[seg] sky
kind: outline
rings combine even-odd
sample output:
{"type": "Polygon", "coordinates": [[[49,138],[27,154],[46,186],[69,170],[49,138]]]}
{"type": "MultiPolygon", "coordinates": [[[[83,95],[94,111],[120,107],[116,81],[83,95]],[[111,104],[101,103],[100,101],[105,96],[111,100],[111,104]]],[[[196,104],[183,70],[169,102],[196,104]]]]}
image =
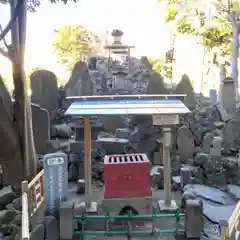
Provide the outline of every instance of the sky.
{"type": "MultiPolygon", "coordinates": [[[[53,71],[58,75],[65,74],[65,69],[57,63],[56,57],[53,53],[52,43],[55,37],[54,29],[58,29],[62,26],[72,24],[80,24],[92,31],[98,34],[103,34],[107,31],[118,28],[124,31],[123,42],[136,46],[136,50],[133,54],[139,56],[144,55],[157,56],[163,54],[168,48],[170,42],[171,36],[169,29],[164,22],[164,5],[160,5],[157,0],[81,0],[77,3],[69,3],[65,5],[61,3],[55,4],[51,4],[46,0],[41,0],[41,5],[34,14],[28,12],[27,27],[27,40],[25,60],[25,70],[30,72],[33,67],[43,67],[53,71]]],[[[9,6],[0,5],[0,22],[4,28],[9,20],[9,6]]],[[[11,66],[6,60],[0,57],[0,71],[2,75],[11,73],[11,66]]]]}

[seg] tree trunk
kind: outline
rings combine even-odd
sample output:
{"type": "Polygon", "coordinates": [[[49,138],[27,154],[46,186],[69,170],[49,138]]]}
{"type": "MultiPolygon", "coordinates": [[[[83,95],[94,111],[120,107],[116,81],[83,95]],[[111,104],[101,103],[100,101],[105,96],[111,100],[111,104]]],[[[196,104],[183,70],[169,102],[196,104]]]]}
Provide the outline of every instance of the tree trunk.
{"type": "Polygon", "coordinates": [[[238,101],[238,68],[238,64],[239,46],[239,32],[237,24],[235,24],[237,23],[233,24],[233,45],[232,49],[231,64],[231,77],[234,81],[236,90],[236,101],[238,101]]]}
{"type": "MultiPolygon", "coordinates": [[[[15,106],[16,124],[16,128],[19,134],[20,141],[22,154],[24,165],[24,169],[25,171],[23,175],[24,179],[30,179],[36,175],[37,165],[34,142],[33,141],[31,114],[30,103],[27,94],[25,77],[24,68],[24,59],[26,31],[26,0],[22,0],[22,4],[20,16],[15,23],[12,29],[12,43],[13,53],[12,60],[13,76],[15,92],[15,106]]],[[[11,13],[16,5],[16,0],[12,0],[11,7],[11,13]]]]}

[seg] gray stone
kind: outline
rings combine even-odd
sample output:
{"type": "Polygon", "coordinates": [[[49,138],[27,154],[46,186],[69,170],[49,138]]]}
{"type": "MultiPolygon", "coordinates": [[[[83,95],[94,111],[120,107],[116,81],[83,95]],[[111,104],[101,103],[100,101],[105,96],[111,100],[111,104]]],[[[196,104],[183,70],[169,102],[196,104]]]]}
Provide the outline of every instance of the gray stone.
{"type": "Polygon", "coordinates": [[[33,72],[30,77],[31,83],[31,91],[32,89],[31,101],[36,104],[40,105],[41,108],[48,110],[50,118],[51,119],[53,118],[55,114],[55,110],[57,109],[57,105],[59,97],[59,93],[57,83],[57,79],[55,75],[55,74],[50,71],[46,70],[38,70],[34,72],[33,72]]]}
{"type": "Polygon", "coordinates": [[[45,236],[45,228],[43,224],[39,224],[31,231],[30,236],[30,240],[43,240],[45,236]]]}
{"type": "Polygon", "coordinates": [[[233,80],[229,79],[228,80],[222,81],[220,87],[220,93],[219,95],[220,101],[222,104],[224,108],[228,114],[234,114],[236,110],[236,98],[235,85],[233,80]]]}
{"type": "Polygon", "coordinates": [[[94,85],[88,70],[87,64],[85,62],[81,61],[77,63],[76,63],[73,69],[72,74],[68,82],[65,87],[67,97],[68,96],[89,96],[93,94],[94,89],[94,85]]]}
{"type": "Polygon", "coordinates": [[[15,226],[21,227],[22,218],[22,214],[20,212],[19,214],[15,216],[12,222],[12,224],[17,225],[15,226]]]}
{"type": "Polygon", "coordinates": [[[158,73],[154,72],[151,72],[151,74],[148,80],[147,90],[147,94],[169,94],[169,92],[164,85],[164,80],[162,76],[158,73]]]}
{"type": "Polygon", "coordinates": [[[11,186],[7,186],[9,187],[4,187],[4,188],[0,190],[0,210],[2,210],[10,203],[16,198],[16,195],[12,190],[11,186]]]}
{"type": "Polygon", "coordinates": [[[68,167],[68,179],[69,181],[73,181],[75,182],[77,180],[78,176],[78,169],[77,165],[73,164],[69,164],[71,165],[68,167]]]}
{"type": "Polygon", "coordinates": [[[223,133],[224,139],[223,145],[224,149],[228,149],[227,150],[231,148],[235,149],[240,147],[240,131],[239,127],[240,121],[240,115],[238,112],[235,117],[228,121],[225,125],[223,129],[223,133]]]}
{"type": "Polygon", "coordinates": [[[99,116],[99,118],[103,123],[104,130],[109,133],[113,133],[114,134],[118,128],[126,128],[127,126],[127,125],[122,116],[114,115],[110,116],[106,115],[108,116],[99,116]]]}
{"type": "Polygon", "coordinates": [[[186,230],[186,235],[187,239],[200,239],[202,230],[204,225],[203,218],[203,209],[202,202],[199,200],[192,200],[190,199],[186,201],[186,206],[185,210],[186,214],[186,220],[185,224],[186,230]]]}
{"type": "Polygon", "coordinates": [[[212,203],[208,200],[201,199],[203,203],[203,208],[204,216],[205,216],[210,220],[213,222],[218,223],[222,220],[224,220],[228,221],[232,214],[236,206],[235,204],[233,205],[217,205],[212,203]]]}
{"type": "Polygon", "coordinates": [[[221,137],[214,137],[214,138],[212,142],[212,147],[210,149],[210,154],[213,156],[220,157],[221,155],[222,146],[223,140],[221,137]]]}
{"type": "Polygon", "coordinates": [[[33,133],[34,141],[37,154],[46,154],[47,152],[47,143],[50,139],[50,121],[49,112],[45,109],[41,108],[40,106],[35,104],[31,104],[32,117],[33,133]]]}
{"type": "Polygon", "coordinates": [[[8,224],[13,221],[16,215],[16,212],[15,212],[11,210],[3,210],[1,211],[0,212],[0,224],[8,224]]]}
{"type": "Polygon", "coordinates": [[[20,211],[22,210],[22,204],[21,197],[14,199],[12,203],[13,203],[13,208],[20,211]]]}
{"type": "Polygon", "coordinates": [[[158,166],[154,166],[151,168],[150,177],[151,175],[152,186],[155,187],[159,189],[163,189],[163,185],[164,179],[163,180],[164,174],[164,167],[162,166],[156,165],[158,166]]]}
{"type": "Polygon", "coordinates": [[[2,78],[0,74],[0,98],[2,101],[6,111],[10,119],[13,120],[13,106],[11,97],[9,92],[7,88],[4,83],[2,78]]]}
{"type": "MultiPolygon", "coordinates": [[[[84,142],[82,141],[73,141],[75,142],[70,142],[70,151],[73,153],[80,155],[82,155],[83,152],[82,152],[84,148],[84,142]]],[[[100,149],[101,151],[104,150],[101,144],[101,142],[97,141],[92,141],[92,149],[100,149]]]]}
{"type": "Polygon", "coordinates": [[[160,165],[158,164],[162,165],[163,163],[163,153],[161,152],[155,152],[153,153],[153,157],[152,164],[155,165],[160,165]]]}
{"type": "Polygon", "coordinates": [[[76,193],[79,194],[84,194],[85,192],[85,180],[83,179],[79,179],[77,182],[77,188],[76,193]]]}
{"type": "Polygon", "coordinates": [[[71,153],[69,156],[69,163],[71,164],[75,164],[76,165],[80,163],[81,161],[81,156],[77,154],[71,153]]]}
{"type": "Polygon", "coordinates": [[[232,184],[229,184],[227,187],[228,192],[232,195],[238,200],[240,200],[240,186],[232,184]]]}
{"type": "Polygon", "coordinates": [[[54,240],[58,240],[59,238],[59,229],[57,219],[52,216],[46,216],[44,220],[45,232],[45,239],[54,240]]]}
{"type": "Polygon", "coordinates": [[[195,159],[196,165],[205,165],[208,161],[210,159],[210,155],[205,153],[200,153],[196,155],[194,161],[195,159]]]}
{"type": "Polygon", "coordinates": [[[206,153],[210,153],[210,150],[214,136],[212,133],[206,133],[203,138],[203,143],[202,141],[203,148],[203,152],[206,153]]]}
{"type": "Polygon", "coordinates": [[[74,204],[75,203],[66,201],[67,202],[62,202],[60,208],[59,224],[60,234],[60,239],[71,240],[72,240],[73,234],[73,224],[74,204]]]}
{"type": "Polygon", "coordinates": [[[151,64],[146,56],[142,56],[141,59],[141,64],[144,70],[145,69],[151,71],[152,69],[152,64],[151,64]]]}
{"type": "Polygon", "coordinates": [[[115,134],[117,138],[122,138],[129,139],[131,131],[129,129],[125,128],[120,128],[116,129],[116,134],[115,134]]]}
{"type": "MultiPolygon", "coordinates": [[[[92,117],[90,118],[91,124],[91,137],[92,141],[97,140],[97,138],[101,130],[103,130],[104,126],[103,128],[104,125],[100,118],[101,117],[92,117]]],[[[84,141],[84,124],[83,120],[77,119],[77,123],[76,120],[69,125],[67,126],[75,129],[75,141],[84,141]]]]}
{"type": "Polygon", "coordinates": [[[206,186],[199,184],[192,184],[190,185],[186,185],[183,190],[184,190],[184,192],[190,188],[191,189],[196,193],[196,196],[202,200],[210,201],[213,203],[220,205],[235,205],[236,202],[235,202],[229,194],[218,189],[212,187],[206,186]]]}
{"type": "MultiPolygon", "coordinates": [[[[12,234],[9,236],[4,237],[4,240],[15,240],[15,236],[16,235],[12,234]]],[[[19,240],[21,239],[16,239],[19,240]]]]}
{"type": "Polygon", "coordinates": [[[51,132],[51,136],[57,138],[70,138],[72,135],[72,131],[70,127],[66,124],[61,124],[57,125],[53,125],[51,130],[52,130],[51,132]]]}
{"type": "Polygon", "coordinates": [[[220,119],[223,121],[227,121],[229,118],[229,117],[226,111],[221,103],[218,103],[215,105],[220,115],[220,119]]]}
{"type": "Polygon", "coordinates": [[[129,141],[126,139],[115,138],[107,137],[99,137],[98,140],[101,144],[103,148],[104,149],[105,149],[108,154],[120,154],[124,153],[127,145],[128,145],[129,141]]]}
{"type": "Polygon", "coordinates": [[[175,93],[178,94],[186,94],[186,97],[183,102],[190,110],[192,110],[196,109],[196,100],[193,88],[191,84],[191,82],[188,76],[184,74],[181,80],[176,87],[175,93]]]}
{"type": "Polygon", "coordinates": [[[180,169],[181,181],[181,187],[182,189],[185,185],[190,184],[191,184],[192,170],[192,168],[188,166],[185,166],[180,169]]]}
{"type": "Polygon", "coordinates": [[[181,202],[181,207],[184,208],[186,207],[186,201],[190,199],[193,200],[195,200],[197,197],[196,192],[192,189],[191,188],[187,189],[187,190],[183,192],[181,202]]]}
{"type": "Polygon", "coordinates": [[[185,126],[181,126],[178,130],[177,137],[177,141],[178,151],[181,159],[186,160],[189,158],[193,157],[194,152],[195,148],[193,136],[192,135],[188,128],[185,126]]]}

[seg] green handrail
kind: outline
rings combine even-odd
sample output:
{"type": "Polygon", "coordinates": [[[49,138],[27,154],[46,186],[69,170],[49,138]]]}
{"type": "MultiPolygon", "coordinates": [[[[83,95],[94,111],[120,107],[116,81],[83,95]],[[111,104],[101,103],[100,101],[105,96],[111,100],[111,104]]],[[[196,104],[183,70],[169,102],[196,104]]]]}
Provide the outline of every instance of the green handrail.
{"type": "Polygon", "coordinates": [[[185,232],[185,229],[166,229],[153,228],[149,229],[145,229],[131,230],[132,231],[126,230],[118,230],[100,231],[74,231],[73,234],[76,235],[121,235],[138,234],[148,234],[165,233],[181,233],[185,232]]]}
{"type": "Polygon", "coordinates": [[[80,236],[89,235],[122,235],[143,234],[148,234],[152,235],[156,234],[173,233],[179,234],[180,233],[184,233],[186,229],[173,228],[175,229],[169,229],[149,228],[137,229],[131,230],[133,229],[123,230],[109,230],[109,220],[112,219],[127,219],[129,223],[133,219],[151,219],[165,217],[176,217],[178,223],[180,217],[184,217],[186,213],[180,213],[179,209],[177,209],[175,213],[165,214],[163,213],[157,214],[154,208],[152,210],[152,214],[140,214],[134,215],[131,210],[125,215],[110,215],[108,210],[106,210],[105,215],[75,215],[74,214],[73,219],[82,220],[82,225],[81,230],[73,231],[73,235],[82,235],[80,236]],[[90,220],[92,219],[103,219],[107,222],[106,230],[98,231],[91,231],[85,230],[85,228],[86,220],[90,220]]]}
{"type": "Polygon", "coordinates": [[[178,209],[175,213],[165,214],[157,214],[155,210],[153,208],[152,214],[140,214],[134,215],[130,210],[129,214],[121,215],[110,215],[108,211],[107,210],[105,215],[74,215],[73,218],[74,219],[88,220],[91,219],[143,219],[152,218],[171,217],[181,217],[185,216],[185,213],[180,213],[178,209]]]}

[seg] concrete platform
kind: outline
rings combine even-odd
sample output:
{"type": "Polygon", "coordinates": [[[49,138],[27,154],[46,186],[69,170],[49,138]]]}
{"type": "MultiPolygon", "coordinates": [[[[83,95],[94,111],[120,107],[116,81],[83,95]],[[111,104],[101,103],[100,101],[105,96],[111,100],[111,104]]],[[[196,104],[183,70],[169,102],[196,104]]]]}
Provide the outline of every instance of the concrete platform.
{"type": "MultiPolygon", "coordinates": [[[[201,240],[219,240],[219,232],[217,231],[218,227],[217,225],[212,223],[205,219],[204,227],[204,231],[205,235],[201,236],[201,240]]],[[[173,219],[168,219],[158,218],[152,222],[150,221],[142,223],[142,225],[137,226],[141,228],[150,227],[152,225],[157,228],[164,229],[175,227],[175,223],[173,219]]],[[[131,240],[175,240],[173,239],[181,240],[185,239],[184,236],[179,236],[177,237],[168,235],[166,236],[149,236],[145,235],[143,236],[132,236],[131,240]]],[[[69,188],[69,195],[68,193],[69,199],[77,204],[81,204],[84,200],[84,195],[79,195],[75,193],[76,189],[76,184],[69,183],[69,188]]],[[[156,212],[160,212],[159,209],[159,201],[164,199],[164,194],[163,190],[152,190],[152,205],[156,210],[156,212]]],[[[128,238],[125,236],[102,236],[87,236],[83,239],[90,240],[94,239],[99,240],[124,240],[128,238]]],[[[93,186],[93,201],[99,204],[103,203],[103,189],[99,188],[93,186]]],[[[104,221],[100,220],[88,222],[91,226],[91,230],[103,230],[105,225],[104,221]]],[[[175,202],[178,207],[181,203],[181,192],[172,192],[172,198],[175,202]]],[[[179,223],[181,228],[184,228],[184,220],[185,219],[181,218],[179,223]]],[[[79,238],[74,238],[74,240],[79,240],[79,238]]]]}
{"type": "Polygon", "coordinates": [[[86,208],[86,205],[85,202],[83,202],[80,204],[80,208],[81,206],[82,208],[86,209],[87,214],[88,213],[97,213],[98,209],[98,203],[96,202],[92,202],[90,207],[86,208]]]}
{"type": "Polygon", "coordinates": [[[108,209],[109,211],[109,212],[118,214],[123,208],[127,206],[131,206],[139,213],[148,213],[152,212],[152,197],[146,197],[142,198],[112,198],[104,199],[102,203],[103,207],[108,209]]]}
{"type": "Polygon", "coordinates": [[[172,200],[170,205],[166,205],[164,200],[160,200],[158,201],[159,211],[162,212],[176,212],[176,211],[178,208],[178,206],[175,200],[172,200]]]}

